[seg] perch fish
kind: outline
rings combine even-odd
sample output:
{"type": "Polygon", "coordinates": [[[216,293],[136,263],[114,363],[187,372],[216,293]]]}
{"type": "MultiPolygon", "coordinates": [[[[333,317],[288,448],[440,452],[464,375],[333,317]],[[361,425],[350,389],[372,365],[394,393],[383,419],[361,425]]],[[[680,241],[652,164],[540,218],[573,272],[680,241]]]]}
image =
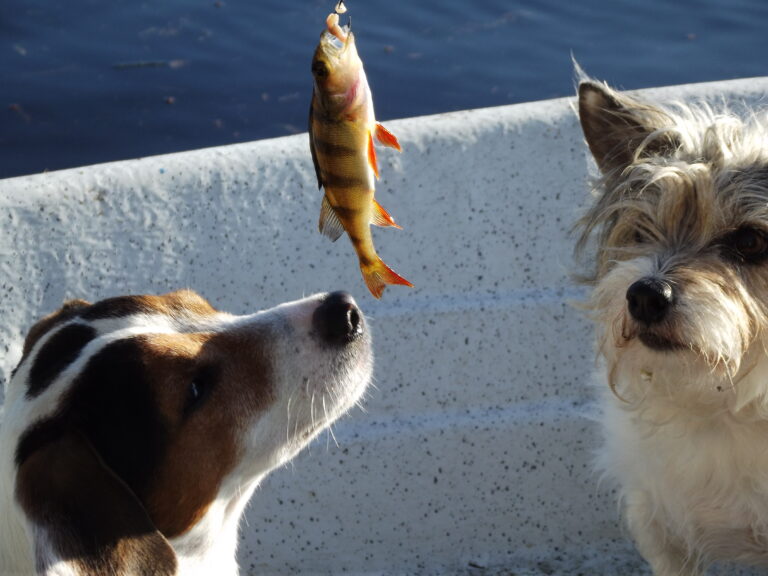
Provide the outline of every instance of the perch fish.
{"type": "Polygon", "coordinates": [[[361,60],[358,54],[350,24],[340,27],[338,13],[331,13],[326,20],[326,28],[321,35],[312,63],[314,86],[309,118],[310,147],[319,187],[324,189],[319,225],[320,232],[334,241],[346,231],[358,256],[363,277],[370,291],[376,298],[380,298],[387,284],[413,285],[388,267],[377,254],[374,247],[370,224],[400,228],[393,219],[375,200],[375,181],[379,176],[374,145],[374,138],[384,145],[400,150],[400,144],[395,136],[375,120],[371,94],[361,60]]]}

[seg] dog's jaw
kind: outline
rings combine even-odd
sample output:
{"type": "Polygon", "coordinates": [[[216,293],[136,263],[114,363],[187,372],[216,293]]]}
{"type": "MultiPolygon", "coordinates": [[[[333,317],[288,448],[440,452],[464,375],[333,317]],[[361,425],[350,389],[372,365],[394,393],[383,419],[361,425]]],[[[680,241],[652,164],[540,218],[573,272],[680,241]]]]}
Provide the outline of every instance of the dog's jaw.
{"type": "Polygon", "coordinates": [[[244,485],[223,486],[222,493],[230,496],[218,499],[208,510],[203,518],[188,532],[171,540],[170,543],[176,553],[179,564],[179,574],[185,576],[207,576],[211,574],[220,574],[230,576],[237,576],[239,569],[236,556],[240,519],[263,475],[244,485]]]}
{"type": "Polygon", "coordinates": [[[238,574],[235,556],[239,521],[253,492],[268,473],[289,461],[318,435],[360,401],[370,382],[373,370],[373,358],[370,335],[367,326],[348,342],[339,345],[326,342],[317,334],[313,321],[314,312],[328,295],[317,295],[312,297],[281,305],[267,312],[233,319],[233,325],[246,332],[252,330],[269,331],[273,344],[270,354],[274,369],[275,395],[268,411],[260,414],[249,426],[241,451],[243,456],[239,463],[222,483],[217,501],[208,509],[204,517],[187,533],[170,541],[179,558],[180,574],[201,576],[213,573],[238,574]]]}
{"type": "MultiPolygon", "coordinates": [[[[273,404],[268,412],[261,415],[251,424],[244,447],[243,469],[235,472],[241,476],[249,476],[245,471],[249,466],[257,474],[261,475],[283,464],[295,456],[303,447],[360,401],[372,378],[373,356],[369,331],[361,315],[360,320],[363,324],[361,331],[346,342],[329,342],[319,334],[313,320],[315,311],[328,295],[319,295],[298,301],[281,305],[269,312],[269,318],[257,316],[252,319],[263,326],[268,325],[273,334],[272,359],[275,386],[273,404]]],[[[250,320],[246,317],[240,321],[246,331],[250,320]]]]}

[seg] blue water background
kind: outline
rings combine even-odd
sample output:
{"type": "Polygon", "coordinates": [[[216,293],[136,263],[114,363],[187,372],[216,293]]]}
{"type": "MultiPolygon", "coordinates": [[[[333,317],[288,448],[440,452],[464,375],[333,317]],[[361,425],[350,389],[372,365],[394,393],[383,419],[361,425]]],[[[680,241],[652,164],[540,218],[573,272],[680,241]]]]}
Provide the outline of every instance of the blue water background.
{"type": "MultiPolygon", "coordinates": [[[[305,132],[311,88],[310,63],[312,52],[334,0],[169,0],[150,2],[119,0],[1,0],[0,5],[0,177],[305,132]]],[[[513,1],[421,0],[417,1],[347,0],[347,4],[372,89],[379,120],[565,96],[573,94],[572,52],[588,73],[619,87],[631,88],[768,75],[768,2],[764,0],[575,0],[513,1]]]]}

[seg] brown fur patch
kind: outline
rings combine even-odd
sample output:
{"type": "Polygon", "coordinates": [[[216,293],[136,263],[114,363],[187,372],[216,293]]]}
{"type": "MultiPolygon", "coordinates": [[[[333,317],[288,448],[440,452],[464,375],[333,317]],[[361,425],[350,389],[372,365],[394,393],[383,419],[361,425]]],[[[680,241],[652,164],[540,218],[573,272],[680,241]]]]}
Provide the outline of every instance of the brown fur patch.
{"type": "MultiPolygon", "coordinates": [[[[245,431],[255,416],[274,400],[269,336],[242,327],[231,331],[141,335],[110,343],[92,357],[67,392],[54,415],[31,426],[20,439],[16,451],[16,465],[46,476],[40,458],[69,436],[83,437],[109,472],[116,475],[139,500],[154,524],[167,539],[183,534],[199,521],[219,493],[223,479],[237,464],[245,431]]],[[[138,313],[159,313],[192,319],[217,313],[203,298],[188,290],[160,296],[129,296],[110,299],[91,305],[81,301],[71,303],[39,323],[31,331],[25,351],[29,351],[47,330],[78,315],[86,321],[138,313]]],[[[108,510],[108,501],[100,504],[108,510]]]]}
{"type": "Polygon", "coordinates": [[[661,109],[644,103],[610,89],[606,85],[588,81],[579,84],[579,118],[589,147],[602,173],[607,174],[613,171],[620,171],[634,162],[638,153],[642,151],[645,156],[662,155],[678,147],[679,142],[673,133],[666,133],[650,141],[645,142],[658,128],[668,123],[669,119],[661,109]]]}
{"type": "Polygon", "coordinates": [[[72,324],[62,328],[48,339],[36,355],[34,362],[30,368],[27,385],[27,396],[31,398],[44,392],[48,387],[80,354],[84,347],[96,337],[96,332],[92,327],[81,324],[72,324]]]}
{"type": "MultiPolygon", "coordinates": [[[[73,568],[78,575],[109,574],[120,576],[143,574],[158,576],[171,576],[176,573],[177,563],[175,554],[167,541],[157,530],[136,497],[121,480],[105,467],[89,442],[79,433],[65,435],[37,451],[22,464],[17,475],[16,492],[18,500],[28,517],[41,529],[45,530],[57,556],[73,568]]],[[[37,570],[42,573],[48,567],[42,563],[51,559],[37,557],[37,570]]]]}
{"type": "Polygon", "coordinates": [[[92,305],[85,300],[77,299],[66,301],[60,309],[46,316],[33,325],[29,331],[24,343],[20,364],[24,361],[36,343],[55,327],[78,316],[86,320],[94,320],[108,318],[117,318],[142,313],[157,313],[171,316],[200,317],[209,316],[217,312],[204,298],[190,290],[181,290],[163,295],[143,295],[121,296],[100,301],[92,305]]]}
{"type": "Polygon", "coordinates": [[[154,390],[155,399],[166,429],[166,446],[164,455],[156,470],[146,503],[149,512],[159,529],[170,538],[184,533],[200,520],[218,493],[223,479],[235,466],[241,453],[240,441],[254,414],[263,410],[271,403],[273,392],[267,345],[258,335],[242,333],[219,333],[215,334],[189,334],[157,335],[147,338],[144,356],[146,368],[154,390]],[[190,406],[190,387],[194,381],[204,396],[197,405],[190,406]]]}
{"type": "Polygon", "coordinates": [[[42,337],[54,327],[59,324],[67,321],[78,315],[81,311],[90,304],[86,301],[77,299],[65,302],[61,309],[46,316],[33,325],[29,331],[24,343],[22,355],[22,360],[25,358],[34,346],[42,337]]]}
{"type": "Polygon", "coordinates": [[[92,320],[106,318],[115,318],[144,313],[157,313],[172,316],[207,316],[217,312],[206,300],[191,290],[181,290],[160,296],[150,295],[141,295],[121,296],[103,300],[93,305],[82,315],[85,320],[92,320]]]}

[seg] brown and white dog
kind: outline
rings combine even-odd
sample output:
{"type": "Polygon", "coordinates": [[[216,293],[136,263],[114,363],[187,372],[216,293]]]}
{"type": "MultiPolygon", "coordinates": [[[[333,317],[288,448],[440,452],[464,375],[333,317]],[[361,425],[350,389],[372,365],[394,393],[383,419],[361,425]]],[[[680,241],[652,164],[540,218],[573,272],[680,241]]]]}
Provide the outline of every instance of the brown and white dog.
{"type": "Polygon", "coordinates": [[[158,296],[125,296],[90,304],[75,300],[36,324],[27,336],[21,361],[8,384],[0,438],[0,574],[93,575],[235,575],[238,571],[235,555],[239,519],[256,486],[267,473],[284,463],[360,399],[373,373],[371,345],[364,317],[349,294],[339,293],[317,295],[247,316],[236,316],[216,311],[206,300],[189,290],[158,296]]]}

